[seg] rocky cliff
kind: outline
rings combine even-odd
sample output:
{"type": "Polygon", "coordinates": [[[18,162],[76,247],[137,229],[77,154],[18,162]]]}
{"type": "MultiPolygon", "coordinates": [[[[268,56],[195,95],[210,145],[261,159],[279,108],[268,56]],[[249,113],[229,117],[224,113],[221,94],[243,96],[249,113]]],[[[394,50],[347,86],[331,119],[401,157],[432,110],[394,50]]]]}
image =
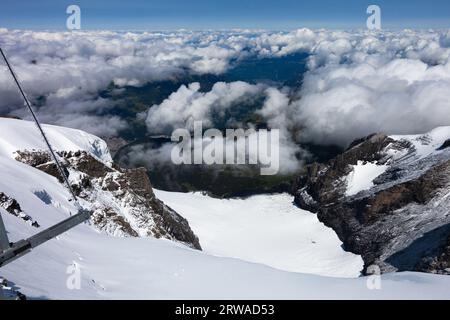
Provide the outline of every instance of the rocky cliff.
{"type": "Polygon", "coordinates": [[[442,127],[424,135],[404,136],[389,136],[382,134],[376,134],[356,141],[342,154],[327,163],[310,165],[307,169],[307,174],[298,178],[293,185],[296,205],[317,213],[320,220],[328,226],[334,229],[344,244],[345,249],[363,257],[366,269],[372,265],[378,265],[383,272],[411,270],[445,274],[450,274],[450,127],[442,127]]]}
{"type": "MultiPolygon", "coordinates": [[[[150,236],[183,242],[196,249],[201,249],[198,239],[189,226],[188,221],[155,197],[153,190],[145,169],[141,168],[125,170],[113,164],[109,166],[94,157],[85,151],[57,152],[68,174],[70,183],[77,196],[82,202],[83,206],[93,211],[91,222],[99,229],[112,235],[119,236],[145,237],[150,236]]],[[[63,179],[58,171],[56,166],[46,151],[30,151],[24,150],[16,152],[16,160],[34,167],[55,177],[62,183],[63,179]]]]}

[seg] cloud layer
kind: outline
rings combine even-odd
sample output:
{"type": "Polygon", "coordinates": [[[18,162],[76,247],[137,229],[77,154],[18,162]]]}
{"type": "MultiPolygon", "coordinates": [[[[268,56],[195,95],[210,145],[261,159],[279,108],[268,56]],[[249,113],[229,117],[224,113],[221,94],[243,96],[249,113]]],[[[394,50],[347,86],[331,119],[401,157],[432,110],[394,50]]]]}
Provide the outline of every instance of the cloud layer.
{"type": "MultiPolygon", "coordinates": [[[[210,120],[212,114],[222,112],[244,99],[264,94],[266,101],[259,112],[271,126],[286,130],[286,138],[300,130],[299,140],[324,144],[335,143],[344,146],[354,139],[376,131],[385,131],[389,133],[411,133],[422,132],[441,125],[450,125],[450,89],[450,31],[416,31],[412,30],[375,32],[363,31],[346,32],[340,31],[300,29],[289,32],[274,32],[243,30],[223,32],[192,32],[186,31],[159,33],[155,32],[37,32],[0,29],[0,44],[8,54],[30,97],[40,103],[39,114],[42,121],[79,128],[104,136],[114,135],[128,124],[116,116],[106,115],[115,102],[99,97],[98,92],[113,82],[118,86],[139,86],[148,82],[171,79],[184,74],[221,74],[246,57],[279,57],[302,51],[310,54],[302,88],[299,92],[277,87],[270,88],[241,82],[216,84],[210,92],[202,92],[196,83],[181,87],[160,105],[151,107],[146,118],[149,129],[179,127],[189,118],[210,120]]],[[[0,114],[14,114],[24,117],[28,116],[7,72],[1,72],[0,77],[0,114]]]]}
{"type": "Polygon", "coordinates": [[[438,126],[450,125],[450,64],[430,66],[419,60],[405,59],[396,59],[387,63],[371,64],[366,62],[358,64],[341,66],[330,66],[313,72],[306,78],[302,91],[302,99],[294,102],[291,107],[295,110],[293,119],[294,123],[301,123],[304,128],[303,135],[304,139],[320,143],[333,143],[345,146],[354,139],[372,133],[381,131],[391,134],[406,134],[426,132],[438,126]]]}
{"type": "Polygon", "coordinates": [[[146,123],[149,131],[155,133],[171,133],[174,129],[186,127],[187,121],[192,121],[199,120],[203,121],[205,126],[210,127],[213,125],[213,116],[219,117],[223,117],[226,110],[231,107],[255,98],[262,91],[263,85],[254,85],[239,81],[230,83],[217,82],[209,92],[200,92],[200,83],[192,83],[187,86],[183,85],[175,92],[159,105],[155,105],[150,108],[147,115],[146,123]]]}
{"type": "MultiPolygon", "coordinates": [[[[44,121],[62,125],[78,127],[99,135],[113,135],[126,124],[117,117],[104,115],[106,110],[114,105],[111,101],[104,101],[98,97],[98,92],[106,88],[112,82],[119,87],[127,85],[136,86],[159,80],[167,80],[179,75],[192,74],[219,74],[227,70],[230,61],[243,55],[242,48],[231,43],[227,45],[220,41],[221,35],[185,32],[169,33],[66,32],[37,32],[0,29],[0,45],[6,52],[30,98],[34,100],[45,96],[45,102],[39,113],[44,121]]],[[[1,72],[0,77],[0,114],[13,114],[23,117],[28,117],[8,72],[1,72]]]]}

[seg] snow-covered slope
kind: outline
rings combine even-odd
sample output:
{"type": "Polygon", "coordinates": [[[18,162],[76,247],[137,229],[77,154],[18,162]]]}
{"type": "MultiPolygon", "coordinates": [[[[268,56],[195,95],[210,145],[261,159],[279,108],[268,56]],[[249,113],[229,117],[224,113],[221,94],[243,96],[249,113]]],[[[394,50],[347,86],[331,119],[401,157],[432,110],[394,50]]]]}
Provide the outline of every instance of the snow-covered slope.
{"type": "MultiPolygon", "coordinates": [[[[428,133],[416,135],[394,135],[389,137],[397,141],[406,141],[412,144],[412,148],[407,149],[407,155],[411,156],[415,160],[423,158],[433,153],[447,141],[450,137],[450,126],[445,126],[436,128],[428,133]]],[[[399,157],[398,155],[393,157],[396,160],[403,160],[403,157],[399,157]]]]}
{"type": "Polygon", "coordinates": [[[252,262],[262,263],[282,270],[320,275],[340,277],[358,277],[363,267],[363,262],[360,256],[345,252],[341,247],[342,243],[334,232],[319,222],[316,215],[295,206],[292,202],[292,196],[286,194],[253,196],[247,199],[217,199],[198,193],[177,193],[155,190],[156,195],[188,220],[195,233],[199,236],[203,250],[208,253],[226,257],[233,257],[252,262]]]}
{"type": "MultiPolygon", "coordinates": [[[[384,276],[381,290],[369,290],[366,285],[367,279],[339,279],[285,272],[238,260],[211,256],[168,241],[148,238],[117,238],[97,233],[86,225],[82,225],[55,240],[48,243],[23,258],[0,270],[0,274],[13,282],[24,293],[33,298],[76,299],[284,299],[338,298],[342,299],[389,298],[450,298],[450,278],[446,277],[407,273],[384,276]],[[74,265],[79,266],[81,281],[80,289],[70,290],[66,285],[71,274],[66,273],[74,265]]],[[[32,229],[17,224],[13,217],[6,215],[6,222],[11,231],[18,236],[23,235],[32,229]]]]}
{"type": "MultiPolygon", "coordinates": [[[[67,217],[70,212],[75,213],[76,209],[73,204],[68,201],[70,197],[69,193],[57,179],[41,171],[19,162],[14,159],[14,153],[22,148],[37,149],[45,149],[44,144],[39,135],[37,130],[32,123],[18,120],[6,119],[0,118],[0,190],[5,193],[10,197],[16,199],[21,206],[22,210],[28,214],[42,226],[49,226],[53,216],[60,219],[67,217]],[[49,201],[44,201],[37,196],[38,192],[44,191],[51,196],[49,201]]],[[[81,143],[78,145],[71,142],[70,137],[74,134],[80,133],[79,138],[83,132],[75,130],[68,130],[66,135],[62,135],[62,128],[53,127],[61,133],[49,129],[49,135],[57,148],[60,150],[65,147],[77,149],[80,147],[86,147],[81,143]],[[64,140],[68,142],[67,146],[64,144],[64,140]]],[[[94,140],[92,136],[84,133],[86,140],[93,139],[92,141],[102,141],[99,139],[94,140]]],[[[108,154],[102,154],[103,159],[108,159],[108,154]]]]}
{"type": "MultiPolygon", "coordinates": [[[[280,271],[265,266],[234,259],[216,257],[164,240],[157,240],[149,238],[117,238],[97,233],[86,225],[82,225],[37,249],[30,254],[0,270],[0,275],[13,282],[24,293],[33,298],[74,299],[320,299],[329,299],[333,298],[346,299],[412,298],[437,299],[450,298],[450,277],[408,273],[382,276],[381,290],[368,290],[366,278],[350,279],[331,278],[280,271]],[[81,284],[80,289],[71,290],[66,285],[72,273],[67,273],[74,264],[80,268],[81,284]]],[[[6,215],[6,223],[16,238],[31,232],[31,227],[19,226],[12,216],[6,215]]]]}
{"type": "Polygon", "coordinates": [[[352,166],[352,172],[345,178],[347,186],[346,195],[351,196],[355,195],[362,191],[367,190],[374,186],[373,180],[385,172],[388,167],[387,165],[379,165],[374,163],[358,161],[358,163],[352,166]]]}
{"type": "MultiPolygon", "coordinates": [[[[326,298],[355,299],[374,298],[450,298],[450,277],[409,273],[382,276],[381,290],[368,290],[366,278],[344,279],[294,273],[274,269],[266,266],[237,259],[218,257],[189,248],[182,244],[162,239],[130,237],[113,237],[96,229],[91,225],[83,224],[41,246],[22,258],[0,269],[0,277],[5,277],[30,298],[79,299],[165,299],[215,299],[224,298],[231,299],[326,298]],[[76,278],[79,273],[80,285],[78,289],[76,278]]],[[[9,139],[3,138],[0,159],[0,189],[20,202],[21,207],[44,227],[52,225],[68,216],[69,212],[75,210],[68,200],[69,194],[56,178],[32,167],[15,160],[11,153],[15,149],[34,147],[34,142],[39,146],[40,141],[30,142],[14,127],[13,123],[21,124],[15,120],[1,120],[0,127],[9,121],[9,139]],[[23,144],[15,147],[14,139],[23,144]],[[47,192],[46,198],[37,191],[47,192]]],[[[0,208],[0,212],[8,230],[10,239],[14,242],[37,232],[36,228],[0,208]]],[[[77,148],[89,148],[90,142],[71,140],[74,131],[58,128],[59,133],[53,136],[55,149],[70,148],[63,142],[58,146],[56,141],[72,141],[77,148]]],[[[34,132],[29,139],[38,139],[34,132]]],[[[255,203],[243,203],[244,208],[255,203]]]]}
{"type": "Polygon", "coordinates": [[[307,168],[307,175],[297,178],[296,203],[303,208],[317,212],[320,220],[335,230],[347,250],[361,255],[367,268],[372,265],[378,265],[383,272],[402,271],[420,271],[444,274],[450,274],[450,127],[440,127],[424,134],[414,135],[388,136],[384,134],[376,134],[356,141],[342,154],[324,164],[313,164],[307,168]]]}
{"type": "MultiPolygon", "coordinates": [[[[198,240],[185,220],[155,197],[145,169],[123,169],[113,165],[106,143],[99,138],[81,131],[52,126],[43,127],[53,147],[69,174],[68,178],[82,206],[93,213],[91,220],[96,228],[111,235],[141,237],[152,236],[181,241],[199,249],[198,240]]],[[[0,119],[0,127],[3,133],[0,139],[0,162],[3,166],[0,171],[7,179],[0,182],[0,206],[12,214],[26,216],[29,222],[41,225],[39,219],[34,217],[35,206],[29,204],[29,198],[39,198],[44,205],[59,208],[64,212],[74,212],[72,205],[64,206],[59,198],[67,199],[67,191],[59,192],[54,188],[60,188],[62,179],[47,151],[43,140],[33,122],[10,119],[0,119]]]]}
{"type": "MultiPolygon", "coordinates": [[[[77,151],[82,150],[86,151],[98,159],[106,164],[112,163],[112,159],[106,144],[103,140],[95,136],[80,130],[72,129],[50,125],[43,125],[43,128],[54,150],[59,151],[77,151]]],[[[44,142],[33,122],[6,118],[0,118],[0,156],[4,156],[14,158],[14,153],[18,150],[47,150],[44,142]]]]}

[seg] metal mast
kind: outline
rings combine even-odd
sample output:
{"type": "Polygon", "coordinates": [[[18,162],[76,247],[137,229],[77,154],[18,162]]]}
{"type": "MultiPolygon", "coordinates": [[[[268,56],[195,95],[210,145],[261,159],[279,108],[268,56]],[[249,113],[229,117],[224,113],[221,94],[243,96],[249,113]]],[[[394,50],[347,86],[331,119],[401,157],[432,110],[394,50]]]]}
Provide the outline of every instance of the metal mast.
{"type": "Polygon", "coordinates": [[[19,82],[17,77],[5,55],[2,49],[0,47],[0,52],[21,94],[27,107],[30,112],[39,131],[60,173],[64,180],[64,181],[74,200],[77,202],[77,198],[74,192],[62,167],[58,158],[45,134],[45,133],[30,103],[19,82]]]}
{"type": "Polygon", "coordinates": [[[67,187],[76,205],[78,210],[77,214],[31,237],[27,239],[21,240],[15,243],[10,243],[7,234],[1,215],[0,216],[0,268],[29,252],[34,248],[59,235],[65,232],[90,218],[91,212],[83,209],[78,202],[78,200],[69,182],[64,170],[45,133],[28,99],[19,82],[17,77],[7,59],[2,49],[0,47],[0,52],[12,76],[27,107],[30,112],[39,131],[67,187]]]}

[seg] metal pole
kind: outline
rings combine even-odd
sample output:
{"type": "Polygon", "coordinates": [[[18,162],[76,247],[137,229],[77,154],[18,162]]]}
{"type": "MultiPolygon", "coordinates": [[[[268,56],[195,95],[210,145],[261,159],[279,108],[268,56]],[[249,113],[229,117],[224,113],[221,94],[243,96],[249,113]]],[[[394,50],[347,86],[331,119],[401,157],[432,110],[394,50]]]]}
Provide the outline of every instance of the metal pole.
{"type": "Polygon", "coordinates": [[[1,214],[0,215],[0,252],[2,252],[10,248],[10,245],[5,227],[3,221],[1,214]]]}
{"type": "Polygon", "coordinates": [[[16,242],[11,247],[0,253],[0,267],[4,266],[9,263],[30,252],[34,248],[52,239],[74,227],[89,219],[91,215],[91,212],[86,210],[81,210],[78,214],[73,216],[27,239],[16,242]]]}
{"type": "Polygon", "coordinates": [[[53,149],[43,130],[37,117],[33,109],[32,108],[30,103],[19,82],[17,77],[4,53],[0,47],[0,52],[14,80],[24,100],[26,105],[32,116],[46,144],[51,155],[54,160],[57,167],[60,173],[63,178],[66,185],[76,203],[77,203],[77,197],[72,189],[64,170],[58,159],[58,158],[53,149]]]}
{"type": "Polygon", "coordinates": [[[64,171],[62,166],[59,161],[57,156],[53,150],[50,143],[33,110],[30,103],[25,94],[15,74],[2,49],[0,47],[0,52],[24,100],[26,105],[32,116],[47,146],[49,151],[55,162],[58,169],[78,208],[78,213],[63,221],[27,239],[21,240],[10,245],[4,224],[0,214],[0,267],[5,265],[24,255],[29,252],[34,248],[50,240],[89,219],[91,215],[91,212],[82,209],[64,171]]]}

